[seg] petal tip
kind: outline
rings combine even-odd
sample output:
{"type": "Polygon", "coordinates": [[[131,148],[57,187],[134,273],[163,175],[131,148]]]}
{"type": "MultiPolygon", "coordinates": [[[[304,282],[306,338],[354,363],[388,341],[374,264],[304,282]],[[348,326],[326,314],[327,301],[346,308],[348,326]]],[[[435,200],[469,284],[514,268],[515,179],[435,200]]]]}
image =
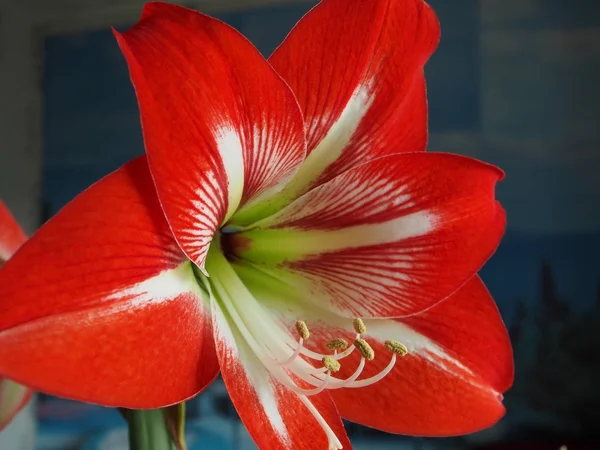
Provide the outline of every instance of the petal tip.
{"type": "Polygon", "coordinates": [[[2,431],[5,427],[9,425],[16,416],[29,402],[33,394],[32,390],[24,386],[15,383],[6,379],[0,380],[0,391],[5,391],[8,387],[13,389],[12,395],[16,395],[16,402],[5,403],[4,395],[0,395],[0,431],[2,431]]]}
{"type": "Polygon", "coordinates": [[[114,37],[122,53],[126,56],[128,55],[129,51],[126,35],[127,32],[123,32],[118,31],[115,27],[111,27],[111,30],[114,37]]]}
{"type": "Polygon", "coordinates": [[[205,262],[204,262],[200,265],[196,265],[201,272],[205,277],[210,278],[210,276],[208,272],[205,267],[205,262]]]}
{"type": "Polygon", "coordinates": [[[506,176],[506,174],[504,170],[496,166],[492,166],[496,169],[498,176],[498,181],[503,181],[506,176]]]}
{"type": "Polygon", "coordinates": [[[124,39],[124,38],[123,34],[116,29],[116,28],[111,26],[110,28],[113,35],[119,43],[120,44],[124,39]]]}

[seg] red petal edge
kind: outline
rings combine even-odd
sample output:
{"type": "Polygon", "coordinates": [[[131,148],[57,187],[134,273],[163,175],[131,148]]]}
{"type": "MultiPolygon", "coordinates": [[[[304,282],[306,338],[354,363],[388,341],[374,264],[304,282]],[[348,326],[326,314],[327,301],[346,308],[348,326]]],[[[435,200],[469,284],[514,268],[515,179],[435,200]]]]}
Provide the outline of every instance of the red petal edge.
{"type": "Polygon", "coordinates": [[[0,200],[0,265],[11,257],[14,252],[26,241],[27,237],[4,203],[0,200]]]}

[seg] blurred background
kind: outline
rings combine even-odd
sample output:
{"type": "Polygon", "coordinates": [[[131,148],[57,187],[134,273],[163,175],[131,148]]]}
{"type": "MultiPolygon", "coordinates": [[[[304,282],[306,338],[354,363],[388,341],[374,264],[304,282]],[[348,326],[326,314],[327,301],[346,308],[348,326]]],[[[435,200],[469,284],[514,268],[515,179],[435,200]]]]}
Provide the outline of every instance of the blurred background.
{"type": "MultiPolygon", "coordinates": [[[[558,449],[564,444],[570,449],[600,449],[600,279],[600,126],[600,0],[430,0],[442,23],[442,44],[426,68],[430,110],[430,149],[466,154],[500,165],[508,174],[498,189],[498,196],[508,212],[509,228],[501,247],[482,273],[510,330],[516,357],[515,387],[506,395],[507,415],[496,427],[469,437],[437,440],[393,437],[350,424],[348,428],[356,449],[432,449],[558,449]]],[[[136,21],[143,2],[138,0],[0,0],[0,195],[30,233],[88,185],[143,152],[137,105],[124,62],[108,26],[124,29],[136,21]]],[[[0,434],[0,450],[126,449],[126,430],[118,412],[40,395],[9,429],[0,434]]],[[[192,0],[180,3],[217,16],[245,34],[267,57],[292,27],[317,2],[299,0],[192,0]]],[[[189,406],[189,449],[242,450],[255,448],[238,419],[219,380],[189,406]]]]}

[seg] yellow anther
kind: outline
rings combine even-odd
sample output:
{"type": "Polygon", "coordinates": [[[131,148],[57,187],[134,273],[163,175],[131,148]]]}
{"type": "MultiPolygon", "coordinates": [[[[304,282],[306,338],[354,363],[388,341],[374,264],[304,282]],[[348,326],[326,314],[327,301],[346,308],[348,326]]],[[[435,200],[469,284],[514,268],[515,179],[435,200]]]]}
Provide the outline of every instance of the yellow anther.
{"type": "Polygon", "coordinates": [[[340,362],[333,357],[331,356],[324,356],[322,359],[323,366],[332,372],[337,372],[340,370],[341,366],[340,362]]]}
{"type": "Polygon", "coordinates": [[[330,350],[345,350],[348,346],[348,344],[346,340],[340,338],[336,338],[336,339],[331,340],[325,344],[325,347],[330,350]]]}
{"type": "Polygon", "coordinates": [[[375,355],[374,351],[370,345],[363,339],[357,339],[354,341],[354,345],[365,359],[370,361],[374,359],[375,355]]]}
{"type": "Polygon", "coordinates": [[[296,329],[299,335],[305,340],[306,340],[310,337],[310,333],[308,328],[305,322],[303,321],[297,321],[296,324],[296,329]]]}
{"type": "Polygon", "coordinates": [[[359,334],[365,334],[366,332],[366,327],[364,323],[361,318],[356,318],[355,320],[354,318],[353,324],[354,330],[359,334]]]}
{"type": "Polygon", "coordinates": [[[388,350],[394,353],[399,355],[404,356],[409,353],[408,352],[408,348],[403,344],[397,341],[393,340],[387,340],[386,342],[385,340],[385,345],[388,350]]]}

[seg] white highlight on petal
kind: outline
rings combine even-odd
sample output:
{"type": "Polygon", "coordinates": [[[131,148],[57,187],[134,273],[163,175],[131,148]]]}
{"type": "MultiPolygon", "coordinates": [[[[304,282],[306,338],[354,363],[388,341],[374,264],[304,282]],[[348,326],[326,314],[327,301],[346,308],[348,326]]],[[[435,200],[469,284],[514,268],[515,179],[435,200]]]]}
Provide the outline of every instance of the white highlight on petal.
{"type": "Polygon", "coordinates": [[[390,243],[424,235],[433,231],[435,226],[435,215],[426,210],[399,217],[383,223],[353,226],[337,230],[325,231],[307,231],[301,233],[302,239],[301,245],[306,253],[318,253],[335,251],[347,248],[367,246],[390,243]]]}
{"type": "Polygon", "coordinates": [[[228,209],[226,214],[225,221],[236,211],[240,203],[242,197],[244,186],[244,164],[243,145],[241,137],[237,130],[230,125],[223,125],[215,133],[218,150],[221,156],[222,160],[228,180],[228,209]]]}
{"type": "MultiPolygon", "coordinates": [[[[332,126],[325,137],[307,157],[294,178],[286,189],[298,194],[304,192],[311,183],[318,179],[325,169],[339,158],[347,146],[363,118],[367,113],[374,99],[372,92],[372,82],[365,82],[357,87],[337,121],[332,126]]],[[[310,125],[313,129],[315,125],[310,125]]]]}
{"type": "Polygon", "coordinates": [[[368,111],[373,99],[371,92],[370,82],[358,86],[343,111],[339,118],[330,129],[325,137],[313,151],[305,163],[309,163],[313,160],[321,159],[320,166],[324,169],[336,160],[347,146],[361,121],[368,111]]]}
{"type": "MultiPolygon", "coordinates": [[[[53,323],[54,325],[72,323],[73,320],[81,321],[82,324],[121,313],[128,313],[147,306],[160,304],[176,300],[180,295],[188,293],[198,298],[197,311],[200,320],[203,313],[201,301],[208,301],[206,294],[197,283],[191,267],[191,262],[187,261],[177,267],[165,270],[152,277],[138,283],[115,290],[104,297],[104,303],[91,306],[88,310],[81,310],[71,311],[61,314],[43,317],[14,327],[1,332],[5,335],[13,333],[17,334],[27,329],[46,328],[48,323],[53,323]]],[[[131,320],[135,320],[134,315],[131,320]]]]}
{"type": "Polygon", "coordinates": [[[187,292],[193,293],[201,297],[205,297],[205,295],[197,283],[193,274],[190,262],[186,261],[177,267],[172,269],[165,270],[153,277],[126,288],[118,290],[106,297],[106,301],[119,301],[102,313],[103,315],[110,314],[134,308],[140,308],[150,304],[157,304],[173,300],[178,296],[187,292]]]}
{"type": "MultiPolygon", "coordinates": [[[[407,348],[410,355],[417,356],[422,358],[446,372],[467,382],[472,385],[475,385],[474,380],[475,379],[473,371],[454,358],[435,342],[404,324],[399,322],[388,320],[370,320],[366,322],[371,336],[382,342],[388,339],[392,338],[402,342],[407,348]]],[[[500,395],[501,394],[489,386],[481,384],[477,384],[478,388],[500,395]]]]}
{"type": "Polygon", "coordinates": [[[276,401],[276,394],[269,378],[264,370],[261,366],[262,374],[260,373],[258,378],[251,370],[247,370],[247,375],[256,390],[257,395],[270,422],[283,442],[289,442],[290,438],[288,434],[276,401]]]}
{"type": "Polygon", "coordinates": [[[218,304],[213,304],[213,309],[215,321],[215,334],[221,342],[222,351],[227,352],[227,358],[231,361],[241,361],[240,367],[242,367],[251,387],[253,387],[258,398],[270,423],[283,442],[291,442],[286,427],[276,401],[276,394],[271,383],[270,377],[259,360],[247,349],[240,351],[233,334],[231,327],[220,308],[218,304]]]}

